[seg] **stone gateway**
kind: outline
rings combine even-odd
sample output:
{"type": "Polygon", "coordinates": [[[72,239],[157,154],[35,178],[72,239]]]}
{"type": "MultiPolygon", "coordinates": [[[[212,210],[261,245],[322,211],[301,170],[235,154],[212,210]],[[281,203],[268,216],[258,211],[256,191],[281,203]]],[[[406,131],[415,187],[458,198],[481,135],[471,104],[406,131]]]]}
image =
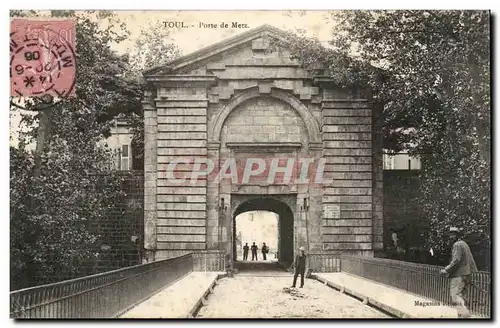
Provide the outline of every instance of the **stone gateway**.
{"type": "MultiPolygon", "coordinates": [[[[283,37],[283,32],[273,27],[265,25],[182,57],[165,66],[151,69],[143,73],[149,85],[143,102],[145,126],[145,246],[149,260],[158,260],[197,250],[220,250],[232,254],[235,250],[235,216],[248,211],[267,210],[279,214],[279,261],[291,263],[299,245],[304,245],[307,252],[337,252],[370,256],[382,248],[382,155],[379,129],[376,125],[376,114],[371,105],[369,95],[358,90],[341,89],[330,80],[326,71],[308,71],[292,60],[288,50],[270,51],[270,40],[283,37]],[[185,158],[223,164],[228,158],[237,161],[255,157],[265,160],[308,158],[315,162],[324,161],[323,174],[329,183],[299,183],[295,180],[265,179],[236,180],[232,179],[211,180],[205,173],[196,181],[170,179],[174,166],[176,175],[194,169],[185,158]]],[[[281,163],[277,175],[283,174],[286,163],[281,163]]]]}

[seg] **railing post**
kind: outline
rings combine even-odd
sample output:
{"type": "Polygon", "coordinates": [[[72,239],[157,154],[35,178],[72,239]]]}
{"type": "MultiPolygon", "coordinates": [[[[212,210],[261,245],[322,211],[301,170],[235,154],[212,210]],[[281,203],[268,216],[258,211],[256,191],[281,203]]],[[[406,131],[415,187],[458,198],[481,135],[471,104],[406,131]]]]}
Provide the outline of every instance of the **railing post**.
{"type": "Polygon", "coordinates": [[[408,271],[409,270],[405,269],[406,272],[405,277],[405,284],[406,282],[405,290],[409,291],[408,290],[409,286],[408,271]]]}
{"type": "Polygon", "coordinates": [[[208,253],[205,252],[204,255],[204,272],[207,273],[207,259],[208,253]]]}
{"type": "Polygon", "coordinates": [[[12,318],[109,318],[120,314],[120,312],[167,286],[193,269],[193,254],[189,253],[175,258],[142,264],[71,280],[14,291],[10,293],[10,314],[12,318]]]}

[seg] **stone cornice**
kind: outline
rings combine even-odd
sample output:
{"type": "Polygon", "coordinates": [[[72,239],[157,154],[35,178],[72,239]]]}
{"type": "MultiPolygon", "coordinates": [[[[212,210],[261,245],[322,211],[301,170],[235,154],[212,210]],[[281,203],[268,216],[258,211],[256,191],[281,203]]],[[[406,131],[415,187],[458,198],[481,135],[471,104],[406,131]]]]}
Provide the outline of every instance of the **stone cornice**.
{"type": "Polygon", "coordinates": [[[332,77],[328,76],[315,76],[312,78],[314,86],[315,85],[317,85],[323,88],[337,88],[339,87],[338,83],[336,83],[332,77]]]}
{"type": "MultiPolygon", "coordinates": [[[[360,88],[356,85],[341,85],[337,82],[330,76],[324,75],[316,75],[318,76],[313,76],[312,81],[313,79],[313,85],[317,85],[323,89],[333,89],[342,90],[350,94],[355,98],[354,101],[361,101],[365,101],[364,97],[371,94],[370,93],[368,88],[360,88]]],[[[347,99],[347,101],[353,101],[352,99],[347,99]]]]}
{"type": "Polygon", "coordinates": [[[219,150],[220,148],[220,144],[222,143],[218,142],[211,141],[207,143],[207,149],[212,150],[219,150]]]}
{"type": "Polygon", "coordinates": [[[296,150],[302,147],[302,143],[272,142],[259,142],[261,143],[253,142],[232,142],[230,143],[226,143],[226,147],[236,152],[278,152],[282,151],[288,152],[296,150]]]}
{"type": "Polygon", "coordinates": [[[314,76],[313,79],[315,83],[323,83],[323,82],[327,83],[331,83],[333,82],[333,78],[332,78],[329,76],[322,75],[324,76],[319,75],[318,76],[314,76]]]}
{"type": "Polygon", "coordinates": [[[323,149],[323,145],[322,142],[309,142],[309,149],[312,150],[321,150],[323,149]]]}
{"type": "Polygon", "coordinates": [[[166,86],[164,87],[173,86],[184,86],[188,87],[195,86],[202,86],[207,87],[213,85],[217,82],[217,77],[212,75],[165,75],[161,76],[150,76],[146,77],[146,81],[153,83],[158,86],[166,86]]]}

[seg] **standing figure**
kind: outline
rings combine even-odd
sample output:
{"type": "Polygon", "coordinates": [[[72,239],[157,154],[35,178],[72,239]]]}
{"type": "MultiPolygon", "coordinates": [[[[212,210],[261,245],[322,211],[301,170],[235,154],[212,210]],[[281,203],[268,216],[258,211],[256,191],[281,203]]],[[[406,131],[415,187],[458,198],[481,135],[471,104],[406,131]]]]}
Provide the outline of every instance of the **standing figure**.
{"type": "Polygon", "coordinates": [[[293,283],[292,288],[296,287],[296,281],[299,274],[301,275],[301,281],[300,288],[303,288],[304,284],[304,277],[306,265],[306,261],[305,248],[300,246],[299,251],[299,255],[296,256],[294,264],[295,264],[295,272],[293,280],[293,283]]]}
{"type": "Polygon", "coordinates": [[[266,247],[266,243],[264,241],[262,248],[263,261],[264,260],[268,259],[266,257],[266,255],[268,252],[269,251],[267,245],[266,247]]]}
{"type": "Polygon", "coordinates": [[[233,277],[232,261],[231,256],[229,253],[226,253],[225,256],[225,268],[227,276],[231,278],[233,277]]]}
{"type": "Polygon", "coordinates": [[[246,261],[248,260],[248,256],[249,248],[248,243],[245,243],[245,246],[243,248],[243,260],[246,261]]]}
{"type": "Polygon", "coordinates": [[[256,245],[254,241],[251,247],[252,257],[252,262],[255,258],[256,261],[258,261],[257,254],[258,247],[256,245]]]}
{"type": "Polygon", "coordinates": [[[447,274],[450,280],[450,294],[453,304],[457,310],[458,318],[466,318],[470,317],[470,313],[465,304],[463,294],[467,289],[471,282],[471,275],[478,270],[468,244],[462,240],[462,234],[457,227],[450,227],[449,234],[450,241],[453,243],[452,250],[452,259],[449,265],[440,271],[443,274],[447,274]]]}

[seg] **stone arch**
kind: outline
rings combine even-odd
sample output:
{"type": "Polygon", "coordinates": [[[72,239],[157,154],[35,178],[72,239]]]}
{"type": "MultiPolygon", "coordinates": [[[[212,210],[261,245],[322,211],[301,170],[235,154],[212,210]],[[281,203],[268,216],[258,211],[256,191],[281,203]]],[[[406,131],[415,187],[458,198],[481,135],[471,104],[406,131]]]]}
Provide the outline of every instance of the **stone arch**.
{"type": "Polygon", "coordinates": [[[253,88],[239,94],[232,98],[228,104],[219,112],[215,118],[214,122],[208,132],[208,136],[209,142],[219,142],[222,129],[225,122],[234,109],[244,102],[250,99],[260,97],[268,97],[280,100],[288,104],[297,112],[304,122],[308,135],[310,143],[321,143],[321,136],[319,126],[316,120],[307,107],[295,97],[287,92],[277,89],[272,89],[271,93],[267,94],[261,94],[257,88],[253,88]]]}
{"type": "Polygon", "coordinates": [[[236,201],[231,200],[234,207],[232,210],[232,225],[233,241],[232,250],[234,258],[236,258],[236,229],[236,222],[237,216],[243,213],[253,211],[267,211],[272,212],[278,215],[278,260],[283,264],[289,265],[293,260],[295,252],[294,240],[295,236],[294,222],[296,221],[294,207],[296,200],[293,195],[240,195],[236,201]]]}
{"type": "Polygon", "coordinates": [[[237,216],[242,213],[250,211],[260,210],[269,211],[274,211],[277,205],[289,207],[293,212],[294,205],[294,201],[293,196],[286,196],[276,197],[273,195],[262,194],[264,195],[247,195],[240,197],[239,196],[237,201],[232,203],[232,216],[237,216]]]}

